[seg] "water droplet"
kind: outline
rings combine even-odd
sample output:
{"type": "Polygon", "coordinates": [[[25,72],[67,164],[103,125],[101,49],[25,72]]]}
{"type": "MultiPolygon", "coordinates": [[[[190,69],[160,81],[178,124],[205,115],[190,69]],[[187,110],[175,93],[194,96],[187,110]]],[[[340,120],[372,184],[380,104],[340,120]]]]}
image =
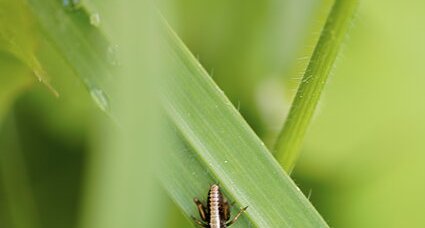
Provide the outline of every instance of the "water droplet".
{"type": "Polygon", "coordinates": [[[108,47],[107,54],[107,59],[110,64],[114,66],[116,66],[120,65],[120,64],[117,57],[118,45],[111,45],[108,47]]]}
{"type": "Polygon", "coordinates": [[[92,98],[98,107],[104,112],[109,111],[110,107],[109,104],[109,100],[105,92],[102,90],[95,88],[90,90],[90,94],[92,98]]]}
{"type": "Polygon", "coordinates": [[[36,77],[38,81],[38,82],[42,82],[42,77],[43,77],[41,72],[37,69],[35,69],[33,70],[35,77],[36,75],[36,77]]]}
{"type": "Polygon", "coordinates": [[[227,159],[226,161],[225,159],[224,163],[228,163],[227,159]]]}
{"type": "Polygon", "coordinates": [[[65,7],[69,7],[71,3],[70,2],[72,1],[68,0],[63,0],[62,2],[65,7]]]}
{"type": "Polygon", "coordinates": [[[62,0],[62,2],[63,6],[69,9],[76,9],[78,8],[80,4],[80,0],[62,0]]]}
{"type": "Polygon", "coordinates": [[[90,24],[96,27],[98,27],[100,24],[100,15],[98,13],[94,13],[90,15],[90,24]]]}

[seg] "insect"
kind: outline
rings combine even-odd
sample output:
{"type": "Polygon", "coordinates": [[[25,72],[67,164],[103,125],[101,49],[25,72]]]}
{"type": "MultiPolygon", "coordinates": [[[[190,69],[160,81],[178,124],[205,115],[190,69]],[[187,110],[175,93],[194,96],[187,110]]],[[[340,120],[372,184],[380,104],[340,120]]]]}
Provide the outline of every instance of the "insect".
{"type": "Polygon", "coordinates": [[[207,206],[204,205],[198,198],[194,198],[194,201],[198,209],[202,221],[192,217],[195,223],[202,227],[213,228],[224,228],[229,226],[235,223],[241,215],[248,207],[241,208],[237,215],[230,221],[231,214],[230,216],[230,209],[233,204],[229,204],[222,194],[218,185],[214,184],[210,186],[208,194],[207,206]]]}

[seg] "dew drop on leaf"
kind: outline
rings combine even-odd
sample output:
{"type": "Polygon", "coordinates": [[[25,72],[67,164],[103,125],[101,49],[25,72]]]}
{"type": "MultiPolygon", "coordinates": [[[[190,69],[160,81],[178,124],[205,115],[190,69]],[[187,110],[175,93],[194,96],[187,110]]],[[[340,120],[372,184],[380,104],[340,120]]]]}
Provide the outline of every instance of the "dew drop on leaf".
{"type": "Polygon", "coordinates": [[[80,3],[80,0],[62,0],[62,2],[63,6],[67,8],[68,9],[77,9],[80,3]]]}
{"type": "Polygon", "coordinates": [[[90,24],[96,27],[98,27],[100,24],[100,15],[98,13],[94,13],[90,15],[90,24]]]}
{"type": "Polygon", "coordinates": [[[107,60],[111,65],[115,66],[119,66],[120,64],[118,60],[117,54],[118,46],[119,45],[110,45],[107,50],[107,60]]]}
{"type": "Polygon", "coordinates": [[[110,110],[109,100],[106,94],[103,90],[96,88],[94,88],[90,90],[90,94],[92,98],[96,104],[102,111],[106,112],[110,110]]]}

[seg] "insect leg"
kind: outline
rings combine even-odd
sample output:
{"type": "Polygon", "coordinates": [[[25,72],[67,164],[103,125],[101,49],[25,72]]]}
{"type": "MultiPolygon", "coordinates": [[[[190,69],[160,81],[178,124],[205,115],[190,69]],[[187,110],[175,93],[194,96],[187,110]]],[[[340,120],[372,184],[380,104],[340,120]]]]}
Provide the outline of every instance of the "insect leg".
{"type": "Polygon", "coordinates": [[[192,216],[191,215],[192,220],[198,225],[202,227],[208,227],[209,225],[204,223],[204,222],[201,221],[192,216]]]}
{"type": "Polygon", "coordinates": [[[207,221],[208,212],[206,208],[198,198],[194,198],[194,201],[197,206],[200,216],[203,221],[207,221]]]}
{"type": "Polygon", "coordinates": [[[237,215],[230,221],[226,223],[226,226],[229,226],[235,223],[241,215],[244,211],[245,212],[248,207],[247,205],[245,208],[241,208],[237,215]]]}
{"type": "Polygon", "coordinates": [[[224,220],[226,221],[230,219],[230,210],[232,206],[232,202],[230,205],[229,202],[225,199],[223,200],[223,204],[222,211],[223,209],[224,220]]]}

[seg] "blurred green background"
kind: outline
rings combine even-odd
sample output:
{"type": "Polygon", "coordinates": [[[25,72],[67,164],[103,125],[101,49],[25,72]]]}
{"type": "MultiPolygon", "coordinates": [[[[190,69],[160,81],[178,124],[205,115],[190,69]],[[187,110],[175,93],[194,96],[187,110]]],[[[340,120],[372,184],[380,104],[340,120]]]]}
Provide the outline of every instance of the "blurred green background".
{"type": "MultiPolygon", "coordinates": [[[[425,193],[425,83],[423,63],[425,56],[425,2],[420,0],[400,1],[361,1],[355,23],[329,82],[304,144],[301,158],[293,174],[293,178],[331,227],[425,227],[425,193]]],[[[78,78],[62,64],[42,63],[48,73],[54,88],[61,93],[59,98],[37,81],[30,70],[18,58],[14,57],[0,46],[0,227],[44,227],[79,227],[89,168],[89,156],[104,143],[96,139],[99,121],[108,118],[92,102],[90,96],[78,78]]],[[[271,147],[285,117],[298,82],[308,61],[332,1],[303,0],[231,1],[220,0],[214,1],[174,0],[165,5],[163,11],[169,22],[186,44],[260,137],[271,147]]],[[[163,214],[170,227],[188,227],[188,222],[169,201],[170,209],[163,214]]],[[[40,39],[32,45],[44,59],[60,59],[44,39],[40,39]]]]}

